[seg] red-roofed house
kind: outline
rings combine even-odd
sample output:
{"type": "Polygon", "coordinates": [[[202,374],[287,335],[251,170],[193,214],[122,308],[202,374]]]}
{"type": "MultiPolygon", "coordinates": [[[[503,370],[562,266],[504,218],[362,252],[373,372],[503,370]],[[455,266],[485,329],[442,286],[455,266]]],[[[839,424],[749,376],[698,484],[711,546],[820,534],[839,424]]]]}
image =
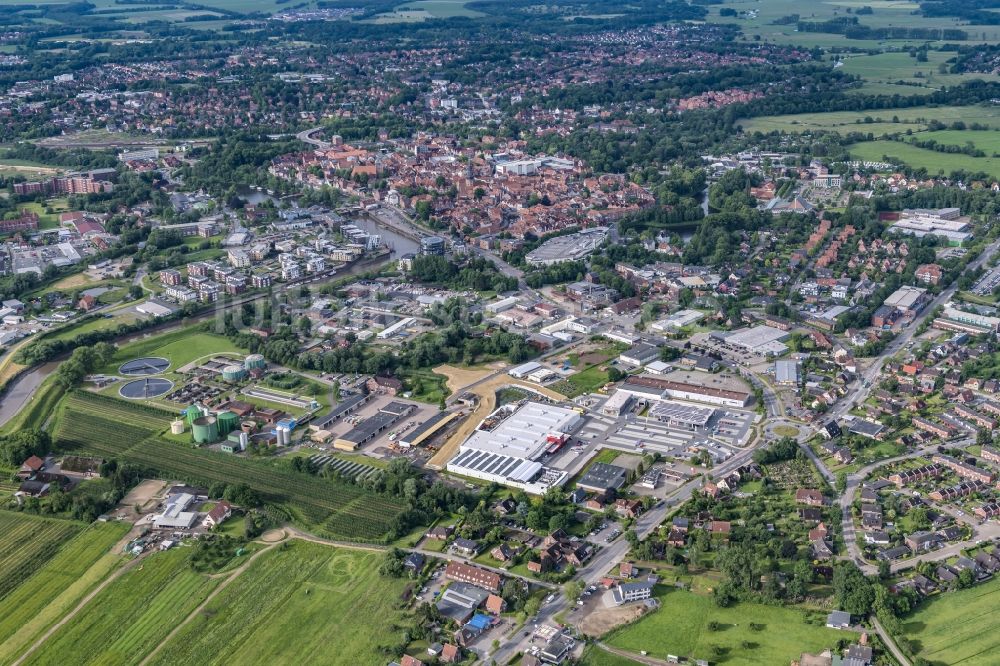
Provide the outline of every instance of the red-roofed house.
{"type": "Polygon", "coordinates": [[[440,661],[443,663],[458,663],[461,659],[461,653],[460,648],[456,645],[448,643],[443,646],[440,656],[440,661]]]}
{"type": "Polygon", "coordinates": [[[498,595],[494,594],[490,594],[486,600],[485,607],[488,612],[494,615],[500,615],[504,610],[506,606],[506,603],[504,599],[498,595]]]}
{"type": "Polygon", "coordinates": [[[222,500],[209,512],[204,520],[204,526],[209,528],[219,526],[232,515],[232,508],[228,501],[222,500]]]}

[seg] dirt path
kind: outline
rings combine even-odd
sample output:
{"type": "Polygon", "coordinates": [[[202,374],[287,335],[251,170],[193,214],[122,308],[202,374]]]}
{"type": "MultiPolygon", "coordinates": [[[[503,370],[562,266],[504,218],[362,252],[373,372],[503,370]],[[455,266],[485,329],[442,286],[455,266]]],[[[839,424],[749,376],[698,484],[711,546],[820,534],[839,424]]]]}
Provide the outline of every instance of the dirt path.
{"type": "Polygon", "coordinates": [[[667,666],[669,662],[659,659],[634,653],[609,646],[604,643],[599,642],[595,645],[600,649],[612,654],[650,666],[667,666]]]}
{"type": "Polygon", "coordinates": [[[228,577],[210,593],[202,603],[191,612],[188,616],[172,629],[170,633],[140,662],[140,666],[144,666],[150,662],[170,640],[174,638],[180,631],[184,627],[206,608],[209,603],[220,593],[224,590],[250,566],[258,557],[274,548],[276,544],[272,544],[252,554],[245,562],[228,573],[228,577]]]}

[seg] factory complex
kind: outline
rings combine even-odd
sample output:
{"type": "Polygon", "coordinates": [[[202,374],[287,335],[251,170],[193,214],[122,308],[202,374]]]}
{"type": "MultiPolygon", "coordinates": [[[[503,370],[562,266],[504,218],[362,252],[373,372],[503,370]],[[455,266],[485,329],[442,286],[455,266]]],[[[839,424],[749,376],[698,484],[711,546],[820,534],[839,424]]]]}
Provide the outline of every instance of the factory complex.
{"type": "Polygon", "coordinates": [[[566,473],[548,468],[540,461],[543,457],[556,453],[583,424],[583,416],[576,410],[530,401],[518,406],[504,406],[487,416],[461,446],[459,452],[446,466],[449,472],[520,488],[530,492],[542,493],[549,487],[560,485],[565,481],[566,473]]]}

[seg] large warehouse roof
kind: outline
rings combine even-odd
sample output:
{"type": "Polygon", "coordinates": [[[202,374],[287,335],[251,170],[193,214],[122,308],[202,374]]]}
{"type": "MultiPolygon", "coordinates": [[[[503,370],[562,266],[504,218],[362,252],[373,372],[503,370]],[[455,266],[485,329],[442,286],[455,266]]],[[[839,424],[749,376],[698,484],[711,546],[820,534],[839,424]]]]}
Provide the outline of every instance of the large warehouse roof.
{"type": "Polygon", "coordinates": [[[582,419],[575,410],[534,402],[527,402],[519,409],[489,430],[477,430],[462,444],[462,449],[475,449],[500,455],[516,457],[534,460],[540,457],[550,443],[549,436],[569,435],[576,430],[582,419]]]}

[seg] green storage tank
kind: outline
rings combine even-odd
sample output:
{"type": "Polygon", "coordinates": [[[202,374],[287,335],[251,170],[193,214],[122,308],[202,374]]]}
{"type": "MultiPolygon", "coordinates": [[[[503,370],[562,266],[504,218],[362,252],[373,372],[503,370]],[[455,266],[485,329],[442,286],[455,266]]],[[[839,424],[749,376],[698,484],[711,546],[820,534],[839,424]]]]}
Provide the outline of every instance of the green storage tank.
{"type": "Polygon", "coordinates": [[[203,416],[204,414],[199,405],[192,405],[185,409],[184,415],[189,425],[194,423],[195,420],[203,416]]]}
{"type": "Polygon", "coordinates": [[[245,359],[244,365],[247,370],[262,370],[266,368],[266,362],[264,356],[260,354],[250,354],[245,359]]]}
{"type": "Polygon", "coordinates": [[[220,436],[224,436],[237,429],[239,425],[239,417],[234,413],[227,410],[217,414],[218,428],[220,436]]]}
{"type": "Polygon", "coordinates": [[[202,444],[216,442],[219,438],[219,427],[217,418],[213,416],[201,416],[192,422],[192,429],[194,441],[202,444]]]}
{"type": "Polygon", "coordinates": [[[223,380],[231,383],[241,381],[247,377],[247,370],[242,365],[232,364],[231,365],[225,366],[222,371],[222,376],[223,380]]]}

